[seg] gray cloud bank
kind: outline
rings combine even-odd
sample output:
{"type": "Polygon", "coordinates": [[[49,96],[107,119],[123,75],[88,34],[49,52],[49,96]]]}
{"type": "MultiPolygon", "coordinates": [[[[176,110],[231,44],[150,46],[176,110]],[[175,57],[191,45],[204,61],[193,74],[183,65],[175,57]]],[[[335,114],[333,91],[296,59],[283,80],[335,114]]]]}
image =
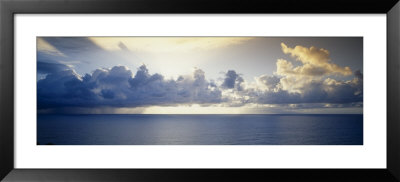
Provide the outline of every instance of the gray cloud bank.
{"type": "MultiPolygon", "coordinates": [[[[72,68],[66,67],[61,71],[49,71],[47,76],[43,79],[38,81],[38,108],[42,109],[56,107],[93,107],[100,106],[123,107],[135,107],[142,106],[159,105],[163,106],[179,104],[210,104],[222,102],[221,91],[213,81],[207,81],[203,71],[199,69],[195,70],[192,75],[181,76],[175,80],[172,79],[168,80],[159,74],[150,74],[147,68],[143,65],[137,71],[135,75],[126,66],[115,66],[110,69],[97,69],[91,74],[87,74],[83,76],[78,75],[72,68]]],[[[39,71],[44,73],[51,63],[47,63],[46,68],[39,71]]],[[[53,64],[54,69],[59,69],[59,64],[53,64]]]]}
{"type": "Polygon", "coordinates": [[[349,81],[338,81],[328,78],[324,80],[315,81],[311,81],[301,87],[301,92],[291,92],[282,88],[281,82],[284,77],[270,76],[264,75],[257,78],[258,85],[255,87],[247,87],[243,86],[244,80],[233,71],[228,71],[223,83],[219,85],[213,81],[207,81],[205,74],[201,69],[196,69],[192,75],[187,75],[181,76],[176,79],[166,79],[160,74],[150,74],[148,70],[144,65],[139,68],[135,74],[130,70],[123,66],[116,66],[110,69],[97,69],[91,74],[87,74],[83,76],[78,75],[73,69],[66,66],[62,67],[58,64],[48,63],[40,72],[44,72],[52,66],[59,71],[48,71],[46,77],[38,81],[38,108],[41,109],[63,107],[96,107],[100,106],[121,107],[133,107],[157,105],[160,106],[168,106],[180,104],[224,104],[228,106],[240,106],[251,103],[260,104],[288,104],[321,103],[344,104],[358,102],[362,102],[363,97],[362,92],[362,84],[363,80],[362,75],[359,71],[355,72],[356,77],[349,81]],[[228,94],[223,95],[223,91],[228,94]]]}

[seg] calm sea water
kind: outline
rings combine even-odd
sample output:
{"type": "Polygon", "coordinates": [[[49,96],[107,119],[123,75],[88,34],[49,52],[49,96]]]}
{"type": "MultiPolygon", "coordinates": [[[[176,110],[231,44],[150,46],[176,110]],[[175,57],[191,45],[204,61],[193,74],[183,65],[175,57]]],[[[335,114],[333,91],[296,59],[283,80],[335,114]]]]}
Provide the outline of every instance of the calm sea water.
{"type": "Polygon", "coordinates": [[[72,145],[363,145],[363,115],[38,115],[37,126],[37,140],[39,144],[72,145]]]}

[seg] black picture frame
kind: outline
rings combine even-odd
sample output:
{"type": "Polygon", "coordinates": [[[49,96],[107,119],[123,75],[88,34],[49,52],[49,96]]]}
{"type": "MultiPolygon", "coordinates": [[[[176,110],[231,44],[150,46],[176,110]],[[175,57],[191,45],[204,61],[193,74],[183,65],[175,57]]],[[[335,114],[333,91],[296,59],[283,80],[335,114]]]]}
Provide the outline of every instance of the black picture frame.
{"type": "Polygon", "coordinates": [[[399,95],[400,42],[399,31],[400,3],[396,0],[379,1],[365,0],[306,0],[302,1],[288,0],[249,0],[245,1],[235,0],[167,0],[74,0],[0,0],[0,128],[0,179],[7,181],[226,181],[230,180],[253,181],[394,181],[400,181],[400,152],[399,95]],[[313,13],[317,15],[321,13],[381,13],[387,15],[387,169],[381,169],[14,169],[14,15],[27,13],[68,13],[72,14],[101,13],[313,13]]]}

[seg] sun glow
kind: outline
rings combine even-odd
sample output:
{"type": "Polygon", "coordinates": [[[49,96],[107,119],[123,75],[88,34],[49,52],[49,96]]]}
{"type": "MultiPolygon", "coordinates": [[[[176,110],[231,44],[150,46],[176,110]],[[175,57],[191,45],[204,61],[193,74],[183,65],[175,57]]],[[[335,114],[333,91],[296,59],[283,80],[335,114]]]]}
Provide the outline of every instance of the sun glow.
{"type": "Polygon", "coordinates": [[[154,106],[146,108],[143,112],[143,114],[239,114],[243,113],[242,109],[237,107],[220,107],[216,106],[202,107],[198,105],[193,105],[191,106],[178,106],[166,107],[154,106]]]}
{"type": "Polygon", "coordinates": [[[239,44],[245,41],[252,39],[251,37],[178,37],[180,38],[174,37],[89,37],[93,42],[104,49],[109,51],[125,49],[133,51],[158,52],[185,51],[200,49],[212,49],[216,48],[225,47],[231,45],[239,44]]]}
{"type": "Polygon", "coordinates": [[[144,114],[262,114],[275,113],[267,110],[275,106],[266,104],[261,105],[259,104],[248,104],[243,106],[237,107],[227,106],[222,104],[218,104],[203,106],[196,104],[190,105],[167,106],[152,106],[144,108],[141,113],[144,114]]]}

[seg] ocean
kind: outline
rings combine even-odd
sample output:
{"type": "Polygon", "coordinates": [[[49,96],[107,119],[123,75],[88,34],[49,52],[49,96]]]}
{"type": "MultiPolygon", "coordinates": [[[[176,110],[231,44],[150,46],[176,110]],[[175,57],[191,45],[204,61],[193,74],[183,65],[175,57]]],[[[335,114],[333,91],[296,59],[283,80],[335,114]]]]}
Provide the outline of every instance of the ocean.
{"type": "Polygon", "coordinates": [[[170,115],[112,114],[82,115],[55,115],[37,114],[37,141],[39,145],[363,145],[363,115],[315,115],[311,114],[297,115],[270,115],[266,114],[242,115],[170,115]]]}

